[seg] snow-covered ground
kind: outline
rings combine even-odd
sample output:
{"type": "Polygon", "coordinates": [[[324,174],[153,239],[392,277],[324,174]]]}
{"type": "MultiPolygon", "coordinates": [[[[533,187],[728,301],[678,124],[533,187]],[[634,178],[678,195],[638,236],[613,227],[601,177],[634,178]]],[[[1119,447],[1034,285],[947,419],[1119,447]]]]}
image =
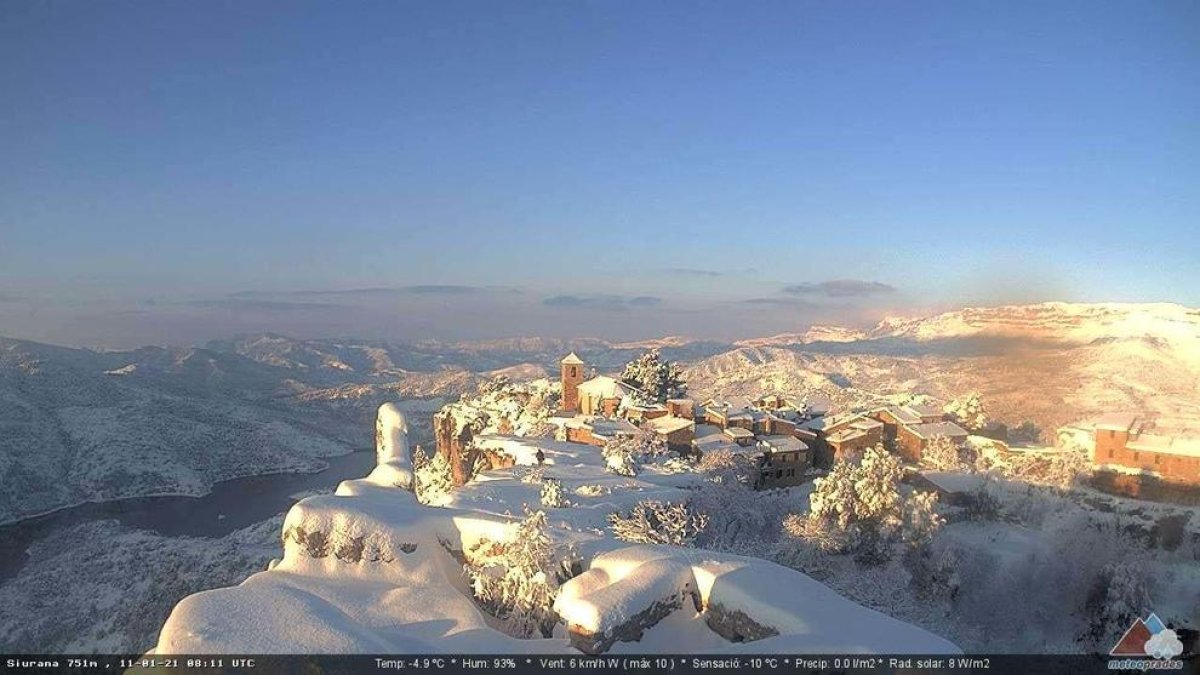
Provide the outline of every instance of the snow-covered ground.
{"type": "Polygon", "coordinates": [[[403,418],[387,407],[381,411],[380,466],[366,479],[342,482],[334,495],[316,496],[299,502],[286,517],[283,558],[235,587],[196,593],[178,604],[163,627],[156,649],[157,653],[265,652],[401,652],[568,652],[574,649],[564,626],[615,636],[653,607],[669,608],[639,631],[643,642],[617,646],[640,651],[896,652],[957,653],[956,646],[942,638],[854,603],[799,572],[761,560],[707,550],[660,545],[632,545],[615,539],[605,528],[608,514],[646,498],[666,500],[679,497],[697,476],[650,465],[634,478],[608,474],[598,448],[539,439],[513,440],[513,455],[527,463],[489,472],[455,492],[444,508],[422,506],[405,487],[412,467],[396,449],[404,447],[403,418]],[[519,639],[500,630],[500,623],[474,601],[458,556],[485,540],[504,542],[525,504],[538,509],[540,487],[527,477],[533,445],[546,455],[542,476],[562,481],[572,505],[547,510],[554,542],[577,557],[580,573],[562,584],[555,607],[564,620],[549,638],[519,639]],[[718,611],[774,635],[758,642],[734,644],[708,626],[718,611]]]}
{"type": "Polygon", "coordinates": [[[0,586],[0,643],[7,652],[32,653],[132,653],[153,647],[162,624],[179,598],[201,590],[234,583],[265,567],[278,550],[278,538],[283,516],[278,516],[218,539],[164,536],[123,526],[114,521],[98,521],[61,529],[30,547],[30,560],[18,575],[0,586]]]}

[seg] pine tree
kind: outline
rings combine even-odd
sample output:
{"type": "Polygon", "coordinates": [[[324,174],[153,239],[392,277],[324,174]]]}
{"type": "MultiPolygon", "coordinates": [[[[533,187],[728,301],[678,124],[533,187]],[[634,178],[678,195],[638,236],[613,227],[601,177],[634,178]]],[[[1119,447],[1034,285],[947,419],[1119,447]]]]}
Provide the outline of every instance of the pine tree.
{"type": "Polygon", "coordinates": [[[503,621],[511,635],[524,638],[535,637],[535,633],[549,638],[558,619],[553,606],[560,582],[559,573],[562,566],[550,537],[547,517],[543,511],[527,512],[525,518],[514,526],[508,537],[499,542],[486,540],[479,542],[465,554],[469,562],[465,566],[476,598],[491,612],[503,621]]]}
{"type": "Polygon", "coordinates": [[[979,394],[974,392],[954,400],[945,406],[944,411],[953,418],[953,420],[969,431],[978,431],[983,429],[987,426],[989,419],[982,400],[979,394]]]}
{"type": "Polygon", "coordinates": [[[639,389],[647,399],[645,403],[664,402],[670,398],[680,397],[687,391],[681,368],[677,363],[663,360],[658,349],[651,349],[626,365],[621,376],[623,382],[639,389]]]}
{"type": "Polygon", "coordinates": [[[540,502],[543,507],[552,508],[561,508],[570,506],[561,482],[554,478],[545,478],[541,483],[540,498],[540,502]]]}

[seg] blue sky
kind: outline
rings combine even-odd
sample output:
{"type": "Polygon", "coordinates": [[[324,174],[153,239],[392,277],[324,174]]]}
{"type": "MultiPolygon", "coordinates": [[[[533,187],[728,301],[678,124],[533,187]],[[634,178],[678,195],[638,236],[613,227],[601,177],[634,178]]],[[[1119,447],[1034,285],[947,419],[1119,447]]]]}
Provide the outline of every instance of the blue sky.
{"type": "Polygon", "coordinates": [[[1193,2],[945,3],[773,2],[749,3],[517,2],[167,3],[4,2],[0,12],[0,265],[0,335],[101,346],[198,341],[235,332],[274,330],[302,335],[468,338],[526,334],[643,337],[673,332],[723,338],[800,329],[813,322],[865,323],[884,313],[1039,300],[1171,301],[1200,306],[1200,6],[1193,2]]]}

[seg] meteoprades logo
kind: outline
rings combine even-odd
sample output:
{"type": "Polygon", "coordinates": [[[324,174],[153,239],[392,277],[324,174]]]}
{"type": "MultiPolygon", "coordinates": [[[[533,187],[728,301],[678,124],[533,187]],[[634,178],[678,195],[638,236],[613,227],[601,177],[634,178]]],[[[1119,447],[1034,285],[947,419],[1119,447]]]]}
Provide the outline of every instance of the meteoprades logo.
{"type": "Polygon", "coordinates": [[[1175,631],[1165,626],[1155,613],[1151,613],[1146,619],[1136,618],[1110,652],[1110,656],[1121,658],[1109,662],[1109,668],[1127,668],[1131,667],[1142,670],[1153,669],[1174,669],[1182,666],[1182,662],[1173,660],[1183,653],[1183,644],[1175,631]],[[1156,661],[1146,661],[1147,656],[1156,661]]]}

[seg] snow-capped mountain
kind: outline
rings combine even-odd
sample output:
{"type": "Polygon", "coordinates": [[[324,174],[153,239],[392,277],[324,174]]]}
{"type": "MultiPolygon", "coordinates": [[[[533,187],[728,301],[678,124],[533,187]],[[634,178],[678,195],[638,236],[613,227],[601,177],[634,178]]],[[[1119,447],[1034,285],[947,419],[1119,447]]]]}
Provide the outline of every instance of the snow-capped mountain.
{"type": "Polygon", "coordinates": [[[1200,310],[1168,303],[1129,304],[1125,303],[1086,304],[1081,303],[1048,302],[1042,304],[961,309],[926,317],[887,317],[869,333],[868,338],[901,338],[924,341],[975,336],[989,336],[1044,340],[1054,342],[1088,343],[1101,339],[1154,338],[1181,344],[1195,344],[1200,341],[1200,310]]]}
{"type": "Polygon", "coordinates": [[[753,338],[737,341],[734,346],[741,347],[756,347],[783,346],[799,344],[856,342],[867,338],[867,334],[857,329],[835,326],[814,325],[804,332],[800,333],[784,333],[769,337],[761,338],[753,338]]]}
{"type": "Polygon", "coordinates": [[[692,394],[755,394],[768,389],[792,393],[819,392],[844,405],[864,404],[888,393],[924,393],[943,400],[974,391],[982,393],[996,419],[1014,424],[1030,420],[1047,430],[1113,410],[1141,410],[1165,419],[1200,419],[1200,311],[1172,304],[1100,304],[1047,303],[1036,305],[965,309],[926,317],[888,318],[858,339],[845,341],[792,339],[741,342],[736,350],[692,363],[687,372],[692,394]]]}

